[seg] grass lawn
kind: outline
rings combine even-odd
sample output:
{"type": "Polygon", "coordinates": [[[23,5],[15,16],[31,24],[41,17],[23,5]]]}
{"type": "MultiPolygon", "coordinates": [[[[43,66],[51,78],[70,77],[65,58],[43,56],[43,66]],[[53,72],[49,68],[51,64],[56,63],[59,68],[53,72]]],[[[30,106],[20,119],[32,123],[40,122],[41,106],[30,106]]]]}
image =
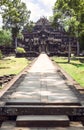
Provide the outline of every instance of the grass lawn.
{"type": "Polygon", "coordinates": [[[67,62],[67,58],[59,57],[53,57],[53,60],[57,63],[69,74],[70,74],[71,77],[77,81],[80,85],[80,86],[84,87],[84,59],[81,63],[80,60],[74,59],[72,59],[69,65],[67,62]]]}
{"type": "Polygon", "coordinates": [[[2,60],[0,60],[0,76],[12,74],[17,74],[21,72],[29,63],[29,61],[25,58],[16,58],[13,56],[9,56],[11,57],[7,57],[2,60]]]}

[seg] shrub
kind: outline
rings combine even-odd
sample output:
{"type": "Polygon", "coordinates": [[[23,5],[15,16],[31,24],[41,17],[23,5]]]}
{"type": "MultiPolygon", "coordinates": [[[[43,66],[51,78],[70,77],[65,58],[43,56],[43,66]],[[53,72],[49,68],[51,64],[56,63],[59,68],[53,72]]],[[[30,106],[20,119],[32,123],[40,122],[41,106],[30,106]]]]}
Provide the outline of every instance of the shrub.
{"type": "Polygon", "coordinates": [[[0,59],[2,59],[2,55],[3,57],[1,50],[0,51],[0,59]]]}
{"type": "Polygon", "coordinates": [[[25,48],[19,47],[17,47],[16,49],[16,53],[25,53],[27,52],[23,49],[25,48]]]}

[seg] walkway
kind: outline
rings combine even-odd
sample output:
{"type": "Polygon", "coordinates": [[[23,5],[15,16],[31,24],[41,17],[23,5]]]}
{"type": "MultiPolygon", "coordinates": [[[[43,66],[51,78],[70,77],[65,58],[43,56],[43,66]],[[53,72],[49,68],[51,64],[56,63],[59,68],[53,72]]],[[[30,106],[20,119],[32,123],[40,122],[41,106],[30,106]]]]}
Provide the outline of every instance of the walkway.
{"type": "Polygon", "coordinates": [[[0,101],[1,101],[2,105],[0,105],[0,117],[1,125],[0,130],[50,130],[84,130],[82,123],[84,124],[84,108],[78,98],[78,92],[74,87],[67,84],[67,80],[66,79],[60,71],[59,71],[57,66],[53,64],[53,63],[46,54],[41,54],[37,59],[32,65],[26,74],[24,74],[5,92],[0,101]],[[75,122],[76,119],[80,121],[81,122],[75,122]]]}
{"type": "Polygon", "coordinates": [[[59,74],[58,70],[57,72],[57,67],[53,65],[52,61],[49,58],[46,54],[41,54],[35,62],[31,67],[29,70],[29,71],[26,76],[25,76],[23,80],[17,87],[16,91],[12,93],[12,95],[10,97],[11,101],[10,99],[8,102],[16,104],[21,103],[22,105],[22,101],[25,104],[31,103],[45,104],[56,104],[60,105],[64,104],[73,104],[71,105],[79,104],[79,102],[76,96],[73,91],[67,84],[65,79],[63,79],[63,76],[59,74]]]}

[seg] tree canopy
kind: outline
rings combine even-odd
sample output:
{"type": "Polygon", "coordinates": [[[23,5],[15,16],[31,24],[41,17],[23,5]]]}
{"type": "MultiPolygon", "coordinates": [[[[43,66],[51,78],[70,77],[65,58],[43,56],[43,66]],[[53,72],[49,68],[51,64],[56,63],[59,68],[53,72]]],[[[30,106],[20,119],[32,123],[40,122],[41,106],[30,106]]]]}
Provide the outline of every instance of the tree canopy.
{"type": "MultiPolygon", "coordinates": [[[[69,36],[73,36],[77,37],[78,40],[80,38],[81,39],[82,37],[84,42],[84,0],[57,0],[55,3],[53,10],[53,25],[56,26],[59,24],[57,23],[61,24],[61,26],[66,30],[64,31],[68,32],[69,36]]],[[[68,62],[70,62],[71,47],[70,46],[71,42],[70,44],[70,39],[69,41],[69,45],[68,58],[68,62]]],[[[77,50],[77,53],[79,53],[79,50],[77,50]]],[[[78,44],[80,42],[77,42],[77,46],[78,44]]],[[[84,43],[83,44],[84,46],[84,43]]]]}
{"type": "Polygon", "coordinates": [[[10,31],[4,30],[0,30],[0,46],[6,46],[4,47],[11,46],[11,40],[12,42],[11,35],[10,31]]]}
{"type": "Polygon", "coordinates": [[[79,35],[79,36],[84,34],[84,0],[57,0],[55,3],[53,11],[53,15],[54,19],[53,24],[55,25],[55,27],[58,22],[61,23],[66,30],[71,29],[70,32],[74,35],[78,37],[78,33],[79,35]]]}
{"type": "Polygon", "coordinates": [[[26,24],[24,28],[25,28],[29,31],[27,32],[32,32],[34,25],[35,25],[33,21],[28,21],[30,22],[26,24]]]}
{"type": "Polygon", "coordinates": [[[22,0],[2,0],[0,3],[0,4],[2,8],[1,7],[2,13],[2,15],[4,27],[5,29],[9,28],[10,29],[12,34],[13,42],[13,43],[17,44],[15,42],[18,34],[21,29],[29,22],[30,12],[29,10],[28,12],[28,10],[25,3],[23,2],[20,1],[22,0]]]}

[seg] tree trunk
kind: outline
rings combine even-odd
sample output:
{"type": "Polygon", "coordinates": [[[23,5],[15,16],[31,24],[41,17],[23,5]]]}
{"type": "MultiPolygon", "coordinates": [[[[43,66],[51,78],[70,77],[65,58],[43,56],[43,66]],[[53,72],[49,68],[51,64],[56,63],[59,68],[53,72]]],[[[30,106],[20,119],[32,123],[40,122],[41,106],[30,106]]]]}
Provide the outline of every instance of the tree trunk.
{"type": "Polygon", "coordinates": [[[19,32],[19,31],[18,27],[13,27],[12,30],[12,37],[14,45],[14,49],[18,48],[17,47],[17,36],[19,32]]]}
{"type": "Polygon", "coordinates": [[[77,39],[77,56],[79,56],[79,41],[77,39]]]}
{"type": "Polygon", "coordinates": [[[68,63],[70,63],[71,57],[70,59],[71,55],[71,45],[70,40],[69,38],[69,42],[68,51],[68,63]]]}
{"type": "Polygon", "coordinates": [[[15,39],[15,50],[17,47],[17,36],[15,39]]]}

